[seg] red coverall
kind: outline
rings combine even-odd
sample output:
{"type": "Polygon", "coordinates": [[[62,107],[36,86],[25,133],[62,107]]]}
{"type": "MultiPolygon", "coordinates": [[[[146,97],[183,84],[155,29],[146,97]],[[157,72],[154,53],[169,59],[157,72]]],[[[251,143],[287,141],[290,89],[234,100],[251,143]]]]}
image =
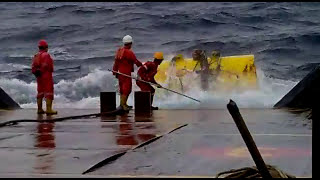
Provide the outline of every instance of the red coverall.
{"type": "MultiPolygon", "coordinates": [[[[147,61],[147,62],[143,64],[147,67],[147,71],[144,67],[140,67],[138,71],[138,74],[139,76],[142,80],[157,84],[157,83],[154,78],[157,72],[158,64],[155,64],[157,63],[151,61],[147,61]]],[[[136,81],[137,86],[139,86],[142,92],[143,91],[147,91],[152,93],[150,94],[154,94],[155,92],[155,90],[150,84],[139,81],[136,81]]]]}
{"type": "MultiPolygon", "coordinates": [[[[142,66],[142,64],[139,60],[138,61],[135,55],[130,49],[125,46],[118,49],[115,57],[115,61],[113,67],[113,71],[119,72],[127,75],[131,76],[131,72],[134,72],[134,66],[132,65],[136,64],[138,67],[142,66]]],[[[129,96],[132,90],[132,79],[128,77],[120,75],[118,75],[119,85],[120,90],[120,94],[123,95],[129,96]]],[[[113,73],[114,75],[116,74],[114,73],[113,73]]]]}
{"type": "Polygon", "coordinates": [[[40,50],[35,56],[33,59],[32,66],[32,73],[35,73],[37,67],[41,70],[41,74],[37,79],[37,89],[38,95],[37,93],[37,98],[41,98],[46,97],[44,98],[53,100],[54,98],[54,85],[53,78],[52,74],[54,69],[53,62],[53,61],[50,55],[46,52],[42,50],[40,50]],[[35,57],[38,56],[38,58],[35,57]]]}

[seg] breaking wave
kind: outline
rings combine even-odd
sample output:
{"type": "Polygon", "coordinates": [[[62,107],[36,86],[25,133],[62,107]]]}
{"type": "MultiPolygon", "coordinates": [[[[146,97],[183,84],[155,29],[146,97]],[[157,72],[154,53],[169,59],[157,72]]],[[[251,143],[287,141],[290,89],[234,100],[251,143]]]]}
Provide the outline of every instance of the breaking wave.
{"type": "Polygon", "coordinates": [[[155,104],[162,108],[169,109],[218,109],[225,108],[230,99],[235,101],[239,107],[244,108],[270,108],[295,86],[299,82],[283,80],[267,77],[262,71],[258,69],[257,72],[258,80],[258,84],[259,88],[255,90],[239,91],[235,90],[231,92],[205,92],[200,90],[200,86],[192,86],[193,88],[189,91],[185,92],[185,94],[201,101],[200,104],[194,101],[184,97],[175,94],[165,97],[155,97],[155,104]]]}
{"type": "MultiPolygon", "coordinates": [[[[165,90],[157,90],[154,102],[154,105],[164,109],[216,109],[225,108],[230,99],[232,99],[242,108],[270,108],[278,101],[292,88],[298,83],[294,81],[282,80],[268,77],[264,75],[263,71],[258,69],[257,72],[259,87],[259,89],[240,92],[237,91],[225,93],[219,92],[208,92],[202,91],[198,85],[194,86],[191,91],[183,92],[187,95],[200,100],[201,103],[196,102],[185,97],[173,93],[159,92],[165,90]]],[[[55,97],[54,106],[58,108],[95,109],[100,108],[100,92],[105,91],[117,91],[117,81],[110,72],[97,69],[87,75],[74,81],[70,81],[62,80],[54,85],[55,91],[55,97]]],[[[15,100],[24,108],[36,108],[36,82],[27,83],[21,80],[13,79],[0,79],[0,86],[15,100]]],[[[131,93],[128,100],[128,104],[134,104],[133,93],[131,93]]],[[[139,89],[133,81],[133,91],[138,91],[139,89]]],[[[117,95],[117,104],[119,104],[119,95],[117,95]]],[[[190,84],[197,84],[197,82],[190,82],[190,84]]]]}

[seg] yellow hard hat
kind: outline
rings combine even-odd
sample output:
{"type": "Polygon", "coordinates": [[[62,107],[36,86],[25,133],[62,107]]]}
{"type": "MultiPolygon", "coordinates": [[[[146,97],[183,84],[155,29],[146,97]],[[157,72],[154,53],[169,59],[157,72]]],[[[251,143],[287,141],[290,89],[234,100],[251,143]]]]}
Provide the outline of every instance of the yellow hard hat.
{"type": "Polygon", "coordinates": [[[163,52],[155,52],[154,57],[156,59],[163,60],[164,59],[163,56],[163,52]]]}

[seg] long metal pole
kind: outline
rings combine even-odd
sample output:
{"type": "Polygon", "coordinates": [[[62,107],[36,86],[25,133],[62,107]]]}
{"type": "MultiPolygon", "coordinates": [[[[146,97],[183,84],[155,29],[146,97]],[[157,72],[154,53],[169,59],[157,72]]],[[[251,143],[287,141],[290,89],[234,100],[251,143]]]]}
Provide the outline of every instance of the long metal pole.
{"type": "Polygon", "coordinates": [[[236,104],[234,101],[230,100],[230,101],[227,105],[228,110],[235,122],[246,145],[256,165],[256,166],[260,173],[263,178],[272,178],[272,177],[255,143],[244,121],[236,104]]]}
{"type": "MultiPolygon", "coordinates": [[[[108,71],[109,71],[125,76],[139,81],[150,84],[151,85],[157,86],[157,84],[154,84],[154,83],[142,80],[135,77],[130,76],[122,73],[118,72],[108,69],[108,71]]],[[[178,94],[191,99],[198,102],[202,102],[201,101],[186,95],[175,91],[164,87],[160,87],[168,91],[178,94]]]]}

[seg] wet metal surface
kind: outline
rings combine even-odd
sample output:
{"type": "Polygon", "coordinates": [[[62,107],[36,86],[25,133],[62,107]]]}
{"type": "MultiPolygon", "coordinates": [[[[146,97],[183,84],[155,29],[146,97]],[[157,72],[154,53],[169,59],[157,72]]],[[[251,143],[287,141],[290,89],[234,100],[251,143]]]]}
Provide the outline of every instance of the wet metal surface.
{"type": "MultiPolygon", "coordinates": [[[[36,109],[19,109],[17,110],[0,110],[0,123],[3,122],[12,120],[29,119],[39,119],[39,116],[35,113],[36,111],[36,109]]],[[[45,119],[58,118],[72,116],[86,114],[100,113],[98,109],[70,109],[66,108],[64,109],[59,109],[57,115],[49,116],[43,115],[42,118],[44,121],[45,119]]]]}
{"type": "MultiPolygon", "coordinates": [[[[186,127],[165,136],[157,141],[141,149],[128,153],[113,163],[99,169],[89,174],[98,175],[123,175],[123,174],[135,176],[145,175],[158,176],[214,176],[220,172],[255,165],[238,130],[231,117],[225,110],[178,110],[180,111],[155,112],[155,116],[160,116],[166,114],[167,119],[173,120],[172,116],[176,116],[175,121],[178,122],[184,121],[190,124],[186,127]]],[[[290,174],[300,177],[312,177],[312,132],[310,123],[304,116],[290,113],[279,110],[248,110],[240,110],[264,160],[268,164],[273,165],[290,174]]]]}
{"type": "MultiPolygon", "coordinates": [[[[166,131],[166,128],[157,128],[157,123],[153,122],[152,117],[136,117],[131,113],[127,114],[129,115],[97,118],[75,119],[62,122],[47,123],[23,122],[16,125],[7,126],[0,128],[0,174],[17,174],[22,173],[29,174],[76,174],[81,175],[81,173],[94,164],[107,157],[127,150],[156,136],[166,131]]],[[[5,111],[0,118],[2,120],[13,120],[23,118],[36,119],[35,110],[21,110],[13,112],[5,111]]],[[[58,117],[64,117],[72,115],[87,114],[95,113],[100,110],[78,110],[73,111],[60,109],[58,117]]]]}
{"type": "MultiPolygon", "coordinates": [[[[123,116],[116,116],[96,118],[75,119],[62,122],[44,123],[26,122],[0,128],[0,175],[7,177],[42,177],[41,174],[47,174],[51,177],[64,177],[142,176],[213,176],[222,171],[255,165],[230,115],[227,110],[159,110],[148,116],[135,116],[133,112],[123,116]],[[161,134],[166,135],[140,148],[128,152],[113,162],[83,176],[80,175],[86,170],[104,159],[118,153],[126,151],[161,134]],[[187,122],[188,126],[183,127],[171,133],[166,133],[187,122]]],[[[239,109],[266,163],[273,165],[290,174],[297,176],[310,177],[312,170],[312,135],[311,124],[303,115],[290,113],[282,110],[260,109],[239,109]]],[[[30,119],[36,118],[35,110],[20,110],[13,112],[0,112],[0,121],[19,119],[23,117],[30,119]]],[[[99,110],[74,110],[62,109],[58,111],[60,117],[83,114],[99,113],[99,110]]]]}

